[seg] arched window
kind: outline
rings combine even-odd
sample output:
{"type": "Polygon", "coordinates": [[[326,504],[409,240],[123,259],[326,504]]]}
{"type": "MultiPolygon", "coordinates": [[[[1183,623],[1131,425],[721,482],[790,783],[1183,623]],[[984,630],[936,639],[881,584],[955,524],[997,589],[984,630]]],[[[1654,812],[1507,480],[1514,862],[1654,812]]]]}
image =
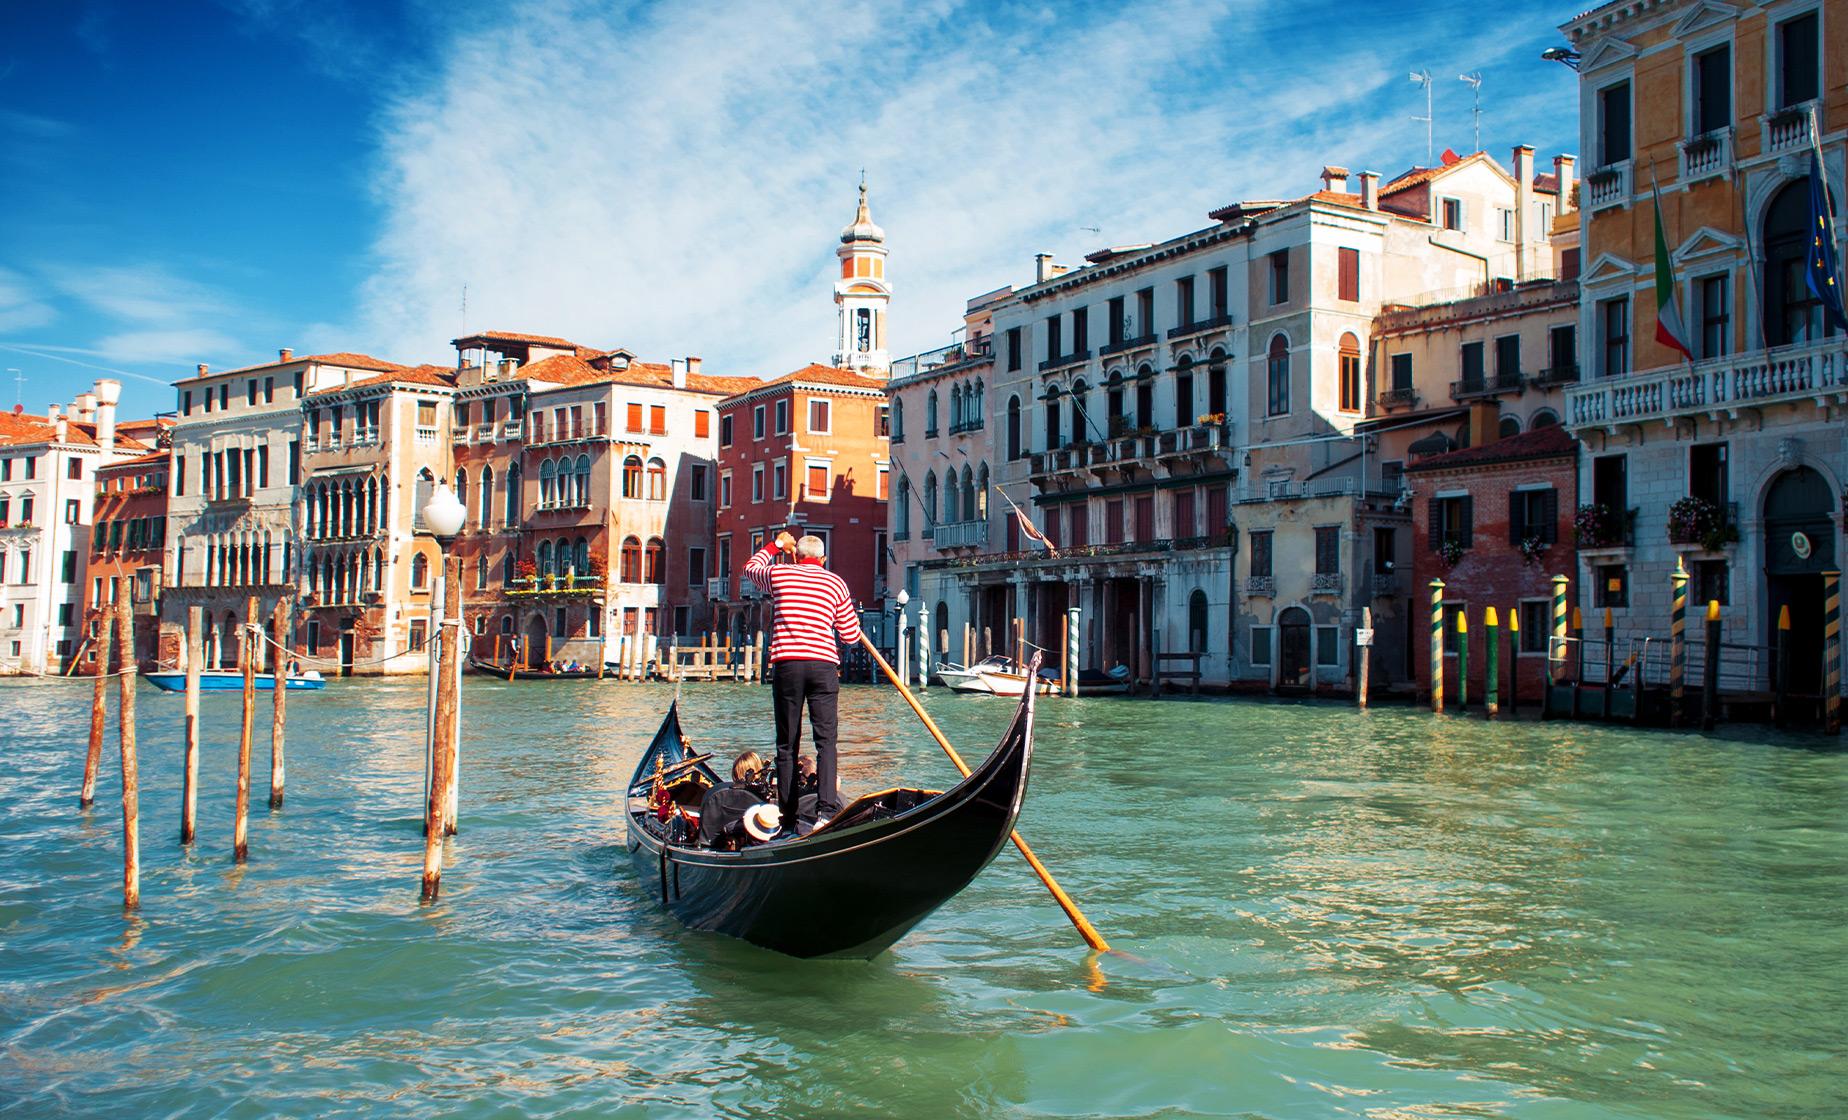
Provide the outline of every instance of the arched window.
{"type": "Polygon", "coordinates": [[[1129,420],[1126,408],[1123,380],[1121,371],[1111,372],[1107,382],[1106,398],[1108,419],[1108,435],[1113,436],[1119,435],[1129,427],[1129,420]]]}
{"type": "Polygon", "coordinates": [[[664,543],[660,538],[650,538],[645,548],[645,560],[644,581],[649,584],[660,585],[666,583],[666,551],[664,543]]]}
{"type": "Polygon", "coordinates": [[[539,484],[540,494],[539,505],[541,509],[549,508],[555,503],[556,493],[556,468],[553,460],[548,458],[542,461],[539,473],[539,484]]]}
{"type": "Polygon", "coordinates": [[[1175,423],[1177,428],[1191,426],[1196,423],[1194,392],[1193,359],[1190,355],[1183,355],[1177,360],[1174,379],[1175,389],[1175,423]]]}
{"type": "Polygon", "coordinates": [[[647,493],[650,500],[665,500],[667,496],[666,466],[663,460],[658,458],[651,458],[647,464],[647,493]]]}
{"type": "Polygon", "coordinates": [[[1007,407],[1006,430],[1006,454],[1009,462],[1021,458],[1021,411],[1019,395],[1011,395],[1007,407]]]}
{"type": "Polygon", "coordinates": [[[621,548],[621,567],[620,578],[623,583],[633,584],[641,582],[642,568],[642,548],[640,540],[634,536],[629,536],[623,540],[621,548]]]}
{"type": "Polygon", "coordinates": [[[1359,340],[1353,332],[1344,332],[1338,341],[1338,407],[1341,411],[1358,412],[1361,408],[1361,361],[1359,340]]]}
{"type": "Polygon", "coordinates": [[[575,470],[574,501],[579,505],[586,506],[590,504],[591,496],[591,460],[587,454],[582,454],[576,459],[575,470]]]}
{"type": "Polygon", "coordinates": [[[978,380],[973,387],[973,404],[970,409],[969,423],[973,426],[981,426],[983,422],[985,402],[985,391],[982,383],[978,380]]]}
{"type": "Polygon", "coordinates": [[[499,632],[503,637],[513,634],[514,621],[512,615],[504,615],[500,617],[499,632]]]}
{"type": "Polygon", "coordinates": [[[378,591],[383,590],[384,568],[383,550],[375,546],[372,553],[372,582],[369,590],[378,591]]]}
{"type": "Polygon", "coordinates": [[[1154,428],[1153,381],[1155,374],[1152,366],[1144,365],[1138,371],[1136,377],[1136,424],[1138,428],[1154,428]]]}
{"type": "Polygon", "coordinates": [[[522,505],[521,491],[523,474],[521,466],[518,462],[513,462],[509,467],[505,485],[504,518],[506,526],[511,527],[519,524],[522,505]]]}
{"type": "Polygon", "coordinates": [[[272,537],[270,530],[264,529],[262,536],[261,573],[261,582],[266,585],[278,581],[272,580],[272,563],[271,559],[272,537]]]}
{"type": "Polygon", "coordinates": [[[491,526],[494,495],[494,473],[491,466],[484,466],[479,487],[478,529],[487,530],[491,526]]]}
{"type": "Polygon", "coordinates": [[[1215,347],[1208,356],[1208,364],[1207,413],[1223,416],[1228,412],[1228,403],[1226,373],[1226,363],[1228,356],[1223,348],[1215,347]]]}
{"type": "Polygon", "coordinates": [[[1268,417],[1287,415],[1291,410],[1291,380],[1289,339],[1280,333],[1271,338],[1267,351],[1268,417]]]}
{"type": "Polygon", "coordinates": [[[1551,410],[1543,408],[1537,411],[1529,421],[1529,431],[1558,425],[1559,421],[1557,414],[1551,410]]]}
{"type": "Polygon", "coordinates": [[[989,471],[985,460],[980,466],[977,474],[976,509],[976,517],[985,521],[988,511],[989,471]]]}
{"type": "Polygon", "coordinates": [[[1189,651],[1197,653],[1207,652],[1208,602],[1205,592],[1196,588],[1191,594],[1189,600],[1189,651]]]}
{"type": "Polygon", "coordinates": [[[470,491],[468,471],[464,468],[459,468],[456,474],[454,490],[456,499],[461,503],[464,509],[463,525],[466,526],[471,516],[470,504],[472,496],[470,491]]]}
{"type": "Polygon", "coordinates": [[[1072,443],[1081,444],[1088,442],[1087,400],[1088,384],[1080,378],[1072,384],[1070,392],[1070,428],[1072,443]]]}
{"type": "Polygon", "coordinates": [[[1835,332],[1824,316],[1821,303],[1810,290],[1806,278],[1806,261],[1811,241],[1807,179],[1795,179],[1780,189],[1764,213],[1763,238],[1766,266],[1763,276],[1764,327],[1767,346],[1785,345],[1815,340],[1835,332]]]}
{"type": "Polygon", "coordinates": [[[1520,419],[1511,415],[1503,415],[1499,422],[1499,437],[1504,438],[1519,435],[1521,431],[1520,419]]]}
{"type": "Polygon", "coordinates": [[[367,510],[366,529],[369,534],[379,532],[378,503],[379,487],[377,478],[370,478],[367,483],[366,500],[367,510]]]}
{"type": "Polygon", "coordinates": [[[934,473],[927,471],[923,488],[923,511],[927,523],[926,530],[937,522],[937,483],[934,473]]]}
{"type": "Polygon", "coordinates": [[[925,436],[930,437],[936,435],[938,430],[938,407],[939,399],[937,390],[934,388],[929,391],[927,398],[925,422],[925,436]]]}
{"type": "Polygon", "coordinates": [[[411,566],[411,583],[414,588],[421,590],[428,585],[429,569],[428,560],[424,552],[416,551],[413,555],[411,566]]]}
{"type": "Polygon", "coordinates": [[[1049,386],[1044,401],[1044,426],[1045,450],[1050,452],[1062,447],[1060,412],[1061,405],[1058,386],[1049,386]]]}
{"type": "Polygon", "coordinates": [[[953,385],[950,394],[950,431],[953,433],[960,430],[964,423],[964,396],[960,386],[953,385]]]}
{"type": "Polygon", "coordinates": [[[580,575],[588,575],[591,569],[587,538],[579,535],[573,543],[573,562],[576,572],[580,575]]]}
{"type": "Polygon", "coordinates": [[[962,470],[962,502],[961,519],[965,521],[973,521],[976,516],[976,502],[973,471],[966,463],[962,470]]]}
{"type": "Polygon", "coordinates": [[[910,486],[908,478],[901,476],[896,487],[896,502],[893,508],[893,529],[896,539],[907,539],[910,531],[910,486]]]}
{"type": "Polygon", "coordinates": [[[639,456],[631,455],[624,459],[623,468],[623,497],[629,499],[641,499],[643,495],[643,461],[639,456]]]}
{"type": "Polygon", "coordinates": [[[543,540],[536,547],[536,576],[543,577],[553,573],[553,550],[551,542],[543,540]]]}
{"type": "Polygon", "coordinates": [[[555,574],[561,577],[571,574],[575,569],[575,553],[571,542],[568,538],[560,537],[555,542],[554,560],[555,574]]]}

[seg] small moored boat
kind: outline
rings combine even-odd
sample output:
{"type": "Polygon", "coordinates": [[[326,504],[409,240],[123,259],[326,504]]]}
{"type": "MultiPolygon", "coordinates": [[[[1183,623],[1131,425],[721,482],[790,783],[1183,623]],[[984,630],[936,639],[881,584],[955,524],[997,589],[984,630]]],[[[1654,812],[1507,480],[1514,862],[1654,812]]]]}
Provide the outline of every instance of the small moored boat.
{"type": "Polygon", "coordinates": [[[507,680],[580,680],[615,679],[618,670],[616,666],[606,664],[602,674],[593,666],[569,670],[549,670],[542,668],[525,668],[471,658],[470,665],[474,672],[507,680]]]}
{"type": "Polygon", "coordinates": [[[1025,796],[1032,751],[1033,698],[1026,696],[994,752],[947,792],[898,787],[857,798],[825,825],[804,836],[748,845],[731,851],[698,846],[697,809],[705,791],[721,780],[706,756],[695,753],[682,732],[676,702],[637,766],[628,789],[627,844],[640,886],[690,929],[726,934],[795,957],[871,958],[886,949],[968,884],[989,863],[1011,832],[1025,796]]]}
{"type": "Polygon", "coordinates": [[[1004,656],[994,655],[968,667],[947,663],[939,666],[936,673],[941,683],[955,691],[991,694],[993,690],[980,674],[985,670],[1007,670],[1013,667],[1011,660],[1004,656]]]}
{"type": "MultiPolygon", "coordinates": [[[[200,691],[241,691],[243,687],[242,670],[230,669],[200,671],[200,691]]],[[[167,692],[184,692],[186,685],[186,673],[182,670],[145,672],[141,675],[157,688],[167,692]]],[[[326,681],[318,671],[308,670],[291,673],[286,680],[288,691],[325,689],[326,681]]],[[[259,671],[253,680],[256,691],[274,691],[274,674],[259,671]]]]}

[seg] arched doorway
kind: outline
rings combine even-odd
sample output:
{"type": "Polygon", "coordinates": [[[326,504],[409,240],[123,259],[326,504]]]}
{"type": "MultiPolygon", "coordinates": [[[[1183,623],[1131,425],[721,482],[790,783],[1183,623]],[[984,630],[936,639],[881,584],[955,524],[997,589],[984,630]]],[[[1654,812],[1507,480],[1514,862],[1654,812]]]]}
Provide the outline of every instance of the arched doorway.
{"type": "Polygon", "coordinates": [[[1767,490],[1764,501],[1766,601],[1764,642],[1773,646],[1777,639],[1777,621],[1781,608],[1788,606],[1791,615],[1789,689],[1795,694],[1820,695],[1823,665],[1823,589],[1821,572],[1836,568],[1835,529],[1832,519],[1833,497],[1829,484],[1819,472],[1807,467],[1798,467],[1778,475],[1767,490]]]}
{"type": "Polygon", "coordinates": [[[1310,662],[1310,616],[1303,607],[1294,606],[1286,609],[1279,615],[1279,686],[1305,686],[1309,684],[1309,675],[1312,670],[1310,662]]]}
{"type": "Polygon", "coordinates": [[[1797,179],[1785,185],[1773,198],[1764,214],[1762,234],[1766,265],[1763,275],[1763,322],[1768,346],[1810,343],[1834,332],[1824,316],[1821,301],[1810,291],[1806,277],[1807,255],[1811,241],[1807,179],[1797,179]]]}
{"type": "Polygon", "coordinates": [[[547,658],[550,644],[548,626],[542,614],[536,613],[530,616],[524,628],[520,652],[522,663],[528,667],[538,667],[543,665],[547,658]]]}

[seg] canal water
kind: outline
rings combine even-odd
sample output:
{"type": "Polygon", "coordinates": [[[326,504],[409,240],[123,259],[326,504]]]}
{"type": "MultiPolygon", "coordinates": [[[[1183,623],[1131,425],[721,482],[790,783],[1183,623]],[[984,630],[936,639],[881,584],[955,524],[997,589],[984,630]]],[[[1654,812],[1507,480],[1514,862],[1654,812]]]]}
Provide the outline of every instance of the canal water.
{"type": "MultiPolygon", "coordinates": [[[[1093,960],[1010,847],[970,888],[873,963],[795,961],[679,927],[652,905],[622,858],[619,791],[672,694],[661,686],[506,684],[471,677],[465,699],[462,833],[453,843],[440,905],[418,906],[422,681],[346,683],[291,697],[287,808],[265,809],[266,746],[259,746],[248,866],[230,863],[237,696],[206,696],[199,845],[177,848],[179,698],[141,690],[143,910],[123,918],[113,729],[97,809],[76,810],[88,686],[53,683],[0,684],[0,1115],[13,1116],[689,1116],[1805,1117],[1841,1114],[1848,1001],[1848,753],[1761,732],[1717,739],[1543,723],[1491,725],[1411,711],[1243,701],[1046,701],[1022,832],[1123,955],[1093,960]]],[[[841,696],[847,786],[949,782],[950,767],[891,692],[860,687],[841,696]]],[[[720,752],[770,744],[766,690],[709,684],[686,690],[688,734],[720,752]]],[[[1009,704],[932,691],[926,704],[972,762],[1001,732],[1009,704]]]]}

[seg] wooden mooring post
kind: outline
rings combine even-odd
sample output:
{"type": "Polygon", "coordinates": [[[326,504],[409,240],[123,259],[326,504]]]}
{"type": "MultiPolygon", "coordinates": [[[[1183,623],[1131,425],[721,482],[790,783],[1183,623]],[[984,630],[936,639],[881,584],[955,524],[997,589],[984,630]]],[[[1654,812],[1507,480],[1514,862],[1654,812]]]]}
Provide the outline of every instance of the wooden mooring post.
{"type": "Polygon", "coordinates": [[[254,725],[256,657],[258,646],[254,636],[260,604],[256,596],[248,596],[240,654],[243,682],[234,832],[234,861],[241,864],[248,859],[248,816],[251,756],[254,725]]]}
{"type": "Polygon", "coordinates": [[[140,870],[138,824],[138,760],[135,703],[137,667],[135,653],[134,623],[131,604],[132,576],[121,576],[116,582],[115,614],[118,673],[118,723],[122,786],[122,802],[124,845],[124,907],[130,909],[138,908],[140,896],[139,878],[140,870]]]}
{"type": "Polygon", "coordinates": [[[1360,627],[1355,638],[1356,678],[1356,701],[1358,710],[1365,711],[1368,706],[1370,651],[1373,641],[1373,623],[1371,607],[1363,607],[1360,627]]]}
{"type": "Polygon", "coordinates": [[[437,661],[438,683],[433,750],[432,778],[426,805],[424,859],[421,897],[425,902],[435,901],[439,895],[443,839],[448,831],[449,791],[453,778],[456,746],[457,682],[452,667],[460,651],[460,623],[456,608],[460,600],[460,559],[446,557],[444,575],[447,603],[445,614],[437,626],[437,661]]]}
{"type": "Polygon", "coordinates": [[[97,774],[99,768],[105,729],[114,619],[110,612],[103,610],[95,621],[98,628],[97,665],[93,691],[88,743],[80,796],[80,808],[88,808],[93,804],[97,774]]]}
{"type": "Polygon", "coordinates": [[[1706,617],[1706,643],[1703,673],[1703,698],[1700,730],[1708,732],[1714,730],[1718,712],[1719,659],[1721,640],[1721,622],[1719,604],[1716,600],[1709,600],[1706,617]]]}
{"type": "Polygon", "coordinates": [[[286,699],[289,668],[290,627],[291,623],[289,602],[286,595],[279,597],[272,618],[274,696],[272,708],[270,793],[268,806],[273,810],[281,810],[284,800],[284,744],[286,720],[286,699]]]}
{"type": "Polygon", "coordinates": [[[195,605],[188,608],[185,639],[186,645],[182,810],[180,841],[183,847],[195,841],[200,729],[200,685],[204,656],[203,607],[195,605]]]}

